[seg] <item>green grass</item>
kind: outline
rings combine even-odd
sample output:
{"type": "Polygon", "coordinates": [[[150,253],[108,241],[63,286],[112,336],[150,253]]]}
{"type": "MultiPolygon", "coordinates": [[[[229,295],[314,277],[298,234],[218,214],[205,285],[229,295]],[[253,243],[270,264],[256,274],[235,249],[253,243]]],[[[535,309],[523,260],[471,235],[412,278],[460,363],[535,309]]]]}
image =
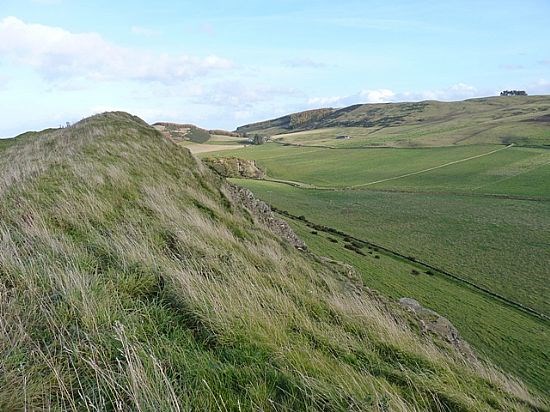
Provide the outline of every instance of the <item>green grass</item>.
{"type": "Polygon", "coordinates": [[[171,143],[139,119],[123,113],[109,113],[89,118],[69,128],[22,139],[3,151],[0,160],[0,290],[0,410],[288,410],[480,410],[532,410],[545,407],[522,384],[485,363],[468,361],[448,344],[434,336],[420,336],[416,320],[393,304],[364,288],[360,277],[345,267],[296,250],[262,224],[260,219],[233,199],[229,187],[182,148],[171,143]]]}
{"type": "MultiPolygon", "coordinates": [[[[387,179],[492,151],[504,146],[473,145],[460,147],[409,149],[328,149],[269,145],[232,151],[230,155],[257,160],[273,178],[302,182],[310,185],[341,190],[321,190],[297,188],[275,182],[243,180],[237,181],[274,206],[382,245],[408,256],[412,256],[452,272],[490,290],[543,313],[550,314],[548,285],[550,253],[548,238],[550,231],[549,150],[537,148],[513,147],[488,155],[421,173],[342,191],[349,186],[387,179]]],[[[548,369],[535,366],[548,360],[548,326],[526,316],[454,283],[430,277],[412,277],[409,270],[393,268],[390,263],[376,272],[354,253],[325,240],[315,247],[317,237],[301,231],[319,253],[325,250],[334,258],[348,262],[361,269],[367,284],[394,298],[411,295],[444,314],[457,324],[473,345],[503,367],[517,371],[533,385],[543,390],[548,387],[548,369]]]]}
{"type": "Polygon", "coordinates": [[[13,140],[11,139],[0,139],[0,152],[10,146],[13,142],[13,140]]]}
{"type": "Polygon", "coordinates": [[[352,228],[355,234],[386,245],[405,254],[417,257],[466,277],[474,282],[539,311],[550,314],[549,291],[546,281],[550,273],[546,262],[550,261],[547,234],[550,230],[550,192],[547,185],[550,180],[550,151],[546,149],[475,145],[459,147],[411,149],[352,149],[338,150],[291,147],[269,144],[218,154],[223,157],[229,154],[256,160],[271,178],[302,182],[315,187],[338,189],[353,188],[353,190],[331,190],[321,191],[298,189],[283,185],[263,182],[242,182],[266,200],[273,199],[274,204],[295,214],[303,214],[341,229],[352,228]],[[453,164],[445,164],[480,156],[453,164]],[[446,166],[421,172],[440,165],[446,166]]]}
{"type": "Polygon", "coordinates": [[[299,189],[275,183],[259,181],[239,181],[238,183],[252,190],[259,196],[275,206],[297,215],[304,215],[313,221],[323,223],[388,247],[408,256],[413,256],[466,278],[493,291],[548,315],[550,311],[548,299],[550,292],[547,282],[550,272],[547,263],[550,259],[550,250],[548,243],[550,203],[535,201],[459,195],[368,191],[324,191],[299,189]]]}
{"type": "Polygon", "coordinates": [[[260,147],[254,147],[208,154],[224,157],[235,156],[258,161],[272,178],[295,181],[326,188],[344,188],[348,187],[416,191],[429,191],[492,194],[504,194],[550,198],[550,193],[547,188],[547,182],[550,177],[550,150],[546,149],[524,148],[486,145],[413,149],[346,149],[332,150],[328,149],[281,146],[274,144],[267,144],[260,147]],[[457,163],[425,172],[424,170],[457,161],[457,163]],[[394,178],[410,173],[419,173],[398,179],[394,178]],[[393,179],[383,182],[371,184],[384,179],[393,179]],[[481,157],[462,161],[475,156],[481,157]],[[481,156],[496,150],[498,152],[481,156]]]}
{"type": "Polygon", "coordinates": [[[475,349],[506,369],[518,374],[528,382],[545,392],[550,385],[550,363],[544,360],[550,359],[550,330],[547,324],[517,310],[440,275],[429,275],[423,270],[407,261],[396,259],[379,251],[372,254],[367,248],[363,248],[366,257],[343,248],[344,240],[337,236],[339,243],[329,242],[327,233],[319,232],[312,234],[312,230],[299,221],[289,220],[293,228],[313,251],[337,260],[351,263],[361,274],[367,285],[396,300],[402,297],[413,297],[423,305],[443,314],[451,320],[467,341],[474,345],[475,349]],[[414,269],[420,270],[420,274],[415,276],[410,273],[414,269]],[[379,255],[381,259],[375,259],[374,255],[379,255]]]}

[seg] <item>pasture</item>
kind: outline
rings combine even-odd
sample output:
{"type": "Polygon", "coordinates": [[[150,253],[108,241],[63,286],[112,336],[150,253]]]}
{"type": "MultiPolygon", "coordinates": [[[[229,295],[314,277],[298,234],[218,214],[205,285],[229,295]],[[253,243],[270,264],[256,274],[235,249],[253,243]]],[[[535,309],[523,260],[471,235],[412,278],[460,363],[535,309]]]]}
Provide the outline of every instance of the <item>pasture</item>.
{"type": "Polygon", "coordinates": [[[550,335],[548,324],[532,317],[442,276],[427,274],[417,266],[409,262],[393,258],[377,250],[372,254],[364,247],[365,257],[343,247],[344,241],[341,237],[313,231],[301,222],[294,220],[288,220],[292,227],[315,253],[352,264],[361,275],[366,285],[395,300],[404,297],[414,297],[423,305],[443,314],[451,320],[463,336],[477,351],[490,359],[502,368],[516,374],[535,387],[544,392],[550,385],[550,362],[540,361],[550,357],[549,345],[550,335]],[[338,239],[338,243],[330,242],[329,238],[338,239]],[[418,270],[418,274],[413,274],[413,270],[418,270]]]}
{"type": "MultiPolygon", "coordinates": [[[[475,284],[546,315],[550,315],[550,290],[547,284],[550,272],[550,149],[501,145],[469,145],[448,147],[332,149],[320,147],[299,147],[270,143],[207,155],[234,156],[254,160],[267,171],[268,179],[281,180],[287,183],[265,180],[234,180],[277,208],[375,243],[454,273],[475,284]]],[[[366,285],[394,299],[405,296],[412,297],[449,318],[476,349],[507,370],[514,371],[534,386],[544,390],[549,386],[547,363],[550,339],[548,324],[442,275],[411,274],[416,265],[378,252],[378,260],[368,253],[364,256],[343,248],[342,238],[330,241],[328,234],[314,233],[300,222],[292,221],[292,225],[315,253],[351,264],[361,273],[366,285]]]]}

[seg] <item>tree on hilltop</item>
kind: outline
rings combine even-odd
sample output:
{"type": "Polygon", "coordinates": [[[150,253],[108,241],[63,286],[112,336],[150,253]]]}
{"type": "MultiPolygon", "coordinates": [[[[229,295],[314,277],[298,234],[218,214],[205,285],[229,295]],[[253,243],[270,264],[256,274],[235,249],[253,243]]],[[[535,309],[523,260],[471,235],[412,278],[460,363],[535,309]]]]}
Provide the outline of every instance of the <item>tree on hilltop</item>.
{"type": "Polygon", "coordinates": [[[505,90],[500,93],[500,96],[527,96],[527,94],[525,91],[521,90],[505,90]]]}

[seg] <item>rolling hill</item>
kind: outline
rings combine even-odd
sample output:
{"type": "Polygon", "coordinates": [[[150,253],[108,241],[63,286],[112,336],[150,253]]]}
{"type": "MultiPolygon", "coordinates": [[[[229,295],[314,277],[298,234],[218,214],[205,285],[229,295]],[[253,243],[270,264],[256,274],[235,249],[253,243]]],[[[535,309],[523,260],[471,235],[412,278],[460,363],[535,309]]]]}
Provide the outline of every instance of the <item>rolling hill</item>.
{"type": "Polygon", "coordinates": [[[548,126],[550,119],[550,96],[509,96],[480,98],[456,102],[428,101],[409,103],[360,104],[338,109],[322,109],[296,113],[272,120],[237,127],[238,132],[269,135],[284,143],[308,145],[315,144],[340,147],[377,146],[407,147],[440,146],[488,143],[545,146],[550,146],[550,134],[548,126]],[[341,135],[347,135],[351,139],[339,141],[334,138],[341,135]]]}
{"type": "Polygon", "coordinates": [[[269,132],[272,137],[267,144],[236,148],[200,155],[218,158],[217,162],[255,163],[264,173],[260,178],[234,174],[234,182],[249,189],[276,209],[301,235],[311,249],[353,265],[367,282],[386,296],[395,299],[407,294],[441,313],[462,329],[473,346],[501,367],[520,376],[532,386],[547,392],[550,385],[549,353],[550,342],[548,286],[550,251],[548,244],[550,229],[550,149],[549,96],[519,96],[479,99],[450,103],[434,102],[354,106],[344,110],[318,114],[316,118],[297,127],[290,126],[290,116],[249,126],[253,133],[269,132]],[[363,121],[377,122],[392,117],[391,125],[361,126],[363,121]],[[372,248],[355,250],[350,239],[372,248]],[[375,258],[373,248],[388,252],[375,258]],[[336,139],[344,134],[350,138],[336,139]],[[324,233],[319,228],[332,229],[324,233]]]}
{"type": "Polygon", "coordinates": [[[403,410],[544,410],[544,403],[515,378],[505,374],[476,355],[459,350],[456,333],[450,341],[425,329],[417,316],[368,288],[368,284],[349,266],[307,251],[286,225],[269,212],[269,208],[245,190],[234,187],[202,165],[184,148],[164,138],[159,132],[134,116],[118,112],[93,116],[70,127],[21,138],[0,148],[0,378],[0,410],[403,410]]]}

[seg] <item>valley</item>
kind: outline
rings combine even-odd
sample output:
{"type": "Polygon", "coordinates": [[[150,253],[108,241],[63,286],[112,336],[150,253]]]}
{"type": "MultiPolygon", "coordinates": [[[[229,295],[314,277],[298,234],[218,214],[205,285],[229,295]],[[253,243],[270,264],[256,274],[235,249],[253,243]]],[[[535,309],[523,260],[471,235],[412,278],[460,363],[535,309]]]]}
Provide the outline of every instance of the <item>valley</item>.
{"type": "MultiPolygon", "coordinates": [[[[359,144],[369,140],[358,128],[327,128],[273,136],[271,143],[206,155],[254,160],[267,174],[263,179],[232,179],[276,208],[320,225],[336,229],[356,238],[379,245],[411,259],[407,261],[382,254],[376,260],[367,252],[364,256],[342,247],[346,243],[329,241],[326,234],[317,233],[298,219],[290,222],[318,254],[327,249],[329,256],[361,268],[366,284],[395,299],[410,296],[446,315],[468,334],[468,341],[502,367],[517,371],[526,379],[541,389],[548,387],[550,371],[534,359],[548,359],[550,296],[547,280],[550,276],[550,151],[545,145],[550,142],[548,128],[542,135],[541,145],[467,143],[467,139],[449,146],[446,136],[435,146],[436,136],[423,134],[426,144],[420,147],[397,147],[389,140],[381,147],[369,147],[359,144]],[[481,288],[527,308],[541,315],[533,317],[449,278],[425,275],[426,267],[416,276],[410,273],[417,270],[414,261],[420,261],[449,272],[481,288]],[[335,135],[355,136],[347,140],[334,140],[335,135]],[[534,355],[531,362],[526,354],[534,355]],[[330,133],[330,142],[324,138],[330,133]]],[[[410,125],[387,126],[386,136],[397,135],[410,125]]],[[[466,117],[452,116],[454,122],[465,123],[466,117]]],[[[519,141],[526,140],[532,131],[527,128],[519,141]]],[[[510,130],[515,130],[518,124],[507,120],[510,130]]]]}

